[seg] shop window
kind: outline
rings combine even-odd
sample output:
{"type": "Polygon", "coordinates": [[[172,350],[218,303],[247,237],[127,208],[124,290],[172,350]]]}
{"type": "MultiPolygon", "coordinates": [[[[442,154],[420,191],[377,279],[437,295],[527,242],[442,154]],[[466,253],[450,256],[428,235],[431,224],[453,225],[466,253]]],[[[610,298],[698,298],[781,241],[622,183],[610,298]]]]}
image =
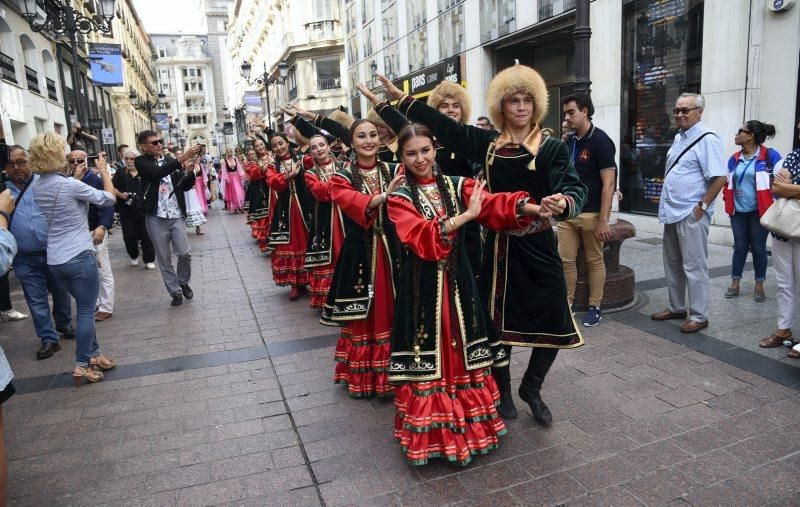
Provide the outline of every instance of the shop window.
{"type": "Polygon", "coordinates": [[[677,98],[683,92],[699,93],[701,89],[701,71],[703,8],[703,0],[629,0],[624,6],[623,58],[623,92],[621,114],[620,187],[625,197],[620,203],[622,211],[657,215],[665,167],[666,156],[676,134],[672,112],[677,98]]]}

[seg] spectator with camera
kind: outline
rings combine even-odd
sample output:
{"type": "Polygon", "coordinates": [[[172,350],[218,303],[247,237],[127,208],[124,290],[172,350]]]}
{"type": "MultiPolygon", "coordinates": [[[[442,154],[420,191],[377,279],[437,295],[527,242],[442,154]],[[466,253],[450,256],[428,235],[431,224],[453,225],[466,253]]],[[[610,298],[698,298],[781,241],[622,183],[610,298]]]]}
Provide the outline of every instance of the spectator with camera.
{"type": "MultiPolygon", "coordinates": [[[[108,233],[113,225],[114,215],[114,208],[90,204],[88,214],[88,225],[97,255],[97,260],[100,271],[100,288],[97,301],[96,321],[105,321],[113,315],[115,283],[111,266],[108,245],[108,233]]],[[[76,179],[98,190],[103,190],[103,180],[88,167],[90,158],[85,151],[75,150],[68,155],[68,172],[76,179]]],[[[105,152],[100,154],[105,156],[105,152]]]]}
{"type": "Polygon", "coordinates": [[[44,215],[36,203],[33,194],[27,190],[38,180],[39,175],[33,175],[28,165],[28,154],[22,146],[12,145],[9,149],[9,160],[5,167],[8,180],[7,184],[13,198],[18,201],[9,229],[17,242],[18,250],[13,262],[15,273],[21,284],[26,302],[31,313],[35,331],[41,342],[41,346],[36,353],[36,358],[40,360],[47,359],[60,350],[59,333],[66,339],[75,339],[75,332],[71,324],[71,304],[69,295],[63,286],[55,277],[47,265],[47,251],[48,225],[44,215]],[[52,312],[48,298],[48,291],[53,295],[52,312]]]}
{"type": "Polygon", "coordinates": [[[131,148],[127,148],[121,155],[125,165],[123,170],[117,171],[112,180],[117,198],[116,208],[120,218],[124,244],[129,255],[131,266],[139,266],[139,246],[141,243],[141,256],[146,268],[150,270],[155,270],[155,250],[146,230],[145,221],[145,214],[141,206],[142,181],[133,160],[141,153],[131,148]]]}
{"type": "MultiPolygon", "coordinates": [[[[116,362],[111,358],[103,355],[97,341],[94,316],[100,283],[95,246],[88,224],[88,203],[103,207],[112,207],[116,200],[104,155],[98,156],[97,165],[103,184],[103,191],[99,190],[65,174],[64,151],[66,145],[63,138],[51,132],[36,135],[30,143],[30,166],[32,171],[40,176],[30,190],[48,222],[47,261],[49,268],[75,300],[77,313],[76,340],[76,360],[72,375],[77,387],[83,378],[92,383],[103,380],[103,371],[115,368],[116,362]]],[[[84,170],[86,164],[79,164],[84,170]]]]}
{"type": "Polygon", "coordinates": [[[69,146],[71,151],[79,150],[85,152],[94,151],[94,144],[98,138],[90,133],[84,130],[80,122],[75,122],[72,126],[69,134],[67,138],[67,143],[69,146]]]}

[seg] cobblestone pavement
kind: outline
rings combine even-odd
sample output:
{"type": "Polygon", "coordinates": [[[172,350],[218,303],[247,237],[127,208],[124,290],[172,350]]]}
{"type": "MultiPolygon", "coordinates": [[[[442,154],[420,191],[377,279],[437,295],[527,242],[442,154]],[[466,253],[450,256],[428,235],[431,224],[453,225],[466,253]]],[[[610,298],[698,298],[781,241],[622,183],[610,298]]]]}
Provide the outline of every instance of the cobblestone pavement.
{"type": "MultiPolygon", "coordinates": [[[[128,266],[118,230],[110,241],[117,287],[114,317],[97,325],[100,345],[121,364],[100,384],[74,389],[68,376],[75,346],[69,342],[49,361],[34,360],[37,343],[30,321],[0,324],[0,341],[16,373],[19,391],[4,407],[12,505],[113,505],[233,504],[237,505],[440,504],[500,505],[511,504],[628,505],[682,503],[697,505],[799,504],[800,443],[792,437],[800,415],[798,391],[626,324],[621,313],[586,332],[586,347],[560,353],[542,392],[556,419],[551,429],[540,429],[526,412],[508,424],[509,432],[498,451],[477,458],[466,469],[442,463],[411,469],[392,440],[393,405],[388,402],[349,399],[342,388],[332,383],[334,334],[319,325],[306,300],[289,303],[286,289],[272,286],[268,259],[256,250],[241,217],[212,212],[205,236],[192,235],[195,299],[172,309],[158,273],[128,266]]],[[[527,353],[514,353],[513,375],[519,379],[527,353]]],[[[14,292],[15,307],[25,310],[21,294],[14,292]]]]}

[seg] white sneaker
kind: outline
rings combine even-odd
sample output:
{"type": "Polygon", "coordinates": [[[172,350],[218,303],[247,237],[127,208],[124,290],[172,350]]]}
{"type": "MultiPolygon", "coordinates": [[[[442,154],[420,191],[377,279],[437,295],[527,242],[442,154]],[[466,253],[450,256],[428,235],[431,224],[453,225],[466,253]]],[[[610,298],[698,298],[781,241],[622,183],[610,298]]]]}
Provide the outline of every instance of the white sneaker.
{"type": "Polygon", "coordinates": [[[21,320],[28,319],[30,316],[13,309],[9,310],[0,312],[0,318],[3,322],[12,321],[17,321],[21,320]]]}
{"type": "Polygon", "coordinates": [[[156,269],[156,267],[154,263],[148,263],[147,262],[146,267],[148,270],[152,270],[156,269]]]}
{"type": "Polygon", "coordinates": [[[131,259],[130,261],[130,265],[135,267],[139,265],[139,263],[138,259],[131,259]]]}

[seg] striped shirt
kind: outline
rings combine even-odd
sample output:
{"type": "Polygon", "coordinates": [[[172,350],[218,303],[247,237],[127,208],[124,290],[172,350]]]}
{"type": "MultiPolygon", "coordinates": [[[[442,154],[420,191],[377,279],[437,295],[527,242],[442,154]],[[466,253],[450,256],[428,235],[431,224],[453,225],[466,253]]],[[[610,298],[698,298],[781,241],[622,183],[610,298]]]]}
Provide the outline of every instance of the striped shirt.
{"type": "MultiPolygon", "coordinates": [[[[727,168],[724,153],[724,146],[718,135],[712,133],[701,140],[688,151],[669,172],[663,183],[659,205],[659,222],[663,224],[675,223],[687,218],[704,196],[708,188],[710,180],[715,177],[727,177],[727,168]]],[[[711,131],[700,121],[688,130],[678,132],[672,146],[668,151],[665,170],[669,168],[683,151],[688,146],[704,133],[711,131]]],[[[708,208],[707,212],[710,218],[714,207],[712,201],[708,208]]]]}

